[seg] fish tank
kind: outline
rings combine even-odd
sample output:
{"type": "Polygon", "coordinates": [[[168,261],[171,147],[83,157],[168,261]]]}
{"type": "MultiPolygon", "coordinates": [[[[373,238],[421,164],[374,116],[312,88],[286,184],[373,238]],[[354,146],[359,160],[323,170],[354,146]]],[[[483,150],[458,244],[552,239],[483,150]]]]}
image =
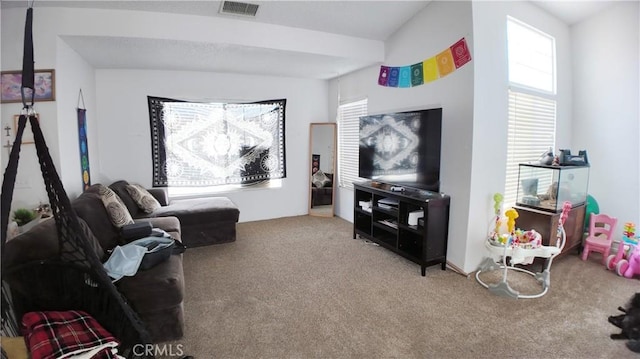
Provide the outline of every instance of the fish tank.
{"type": "Polygon", "coordinates": [[[569,201],[573,208],[586,203],[589,175],[589,166],[561,166],[530,164],[519,164],[518,187],[516,205],[521,206],[528,207],[545,211],[558,213],[562,211],[562,206],[565,201],[569,201]]]}

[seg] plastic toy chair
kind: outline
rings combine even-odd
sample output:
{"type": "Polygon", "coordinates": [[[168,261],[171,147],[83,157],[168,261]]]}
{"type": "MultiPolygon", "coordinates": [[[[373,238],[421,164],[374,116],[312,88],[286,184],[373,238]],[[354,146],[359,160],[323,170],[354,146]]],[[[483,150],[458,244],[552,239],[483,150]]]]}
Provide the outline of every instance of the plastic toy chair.
{"type": "Polygon", "coordinates": [[[609,216],[605,214],[596,214],[592,213],[590,217],[590,222],[588,235],[585,241],[584,247],[581,259],[586,261],[590,252],[597,252],[602,253],[602,262],[606,267],[606,262],[609,256],[613,238],[613,234],[617,223],[617,218],[609,216]]]}

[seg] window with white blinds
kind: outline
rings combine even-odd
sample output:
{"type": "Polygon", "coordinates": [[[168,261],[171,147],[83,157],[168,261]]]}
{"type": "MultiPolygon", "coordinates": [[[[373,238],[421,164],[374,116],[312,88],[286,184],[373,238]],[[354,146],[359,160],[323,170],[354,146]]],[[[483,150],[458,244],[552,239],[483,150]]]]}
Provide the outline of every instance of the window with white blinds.
{"type": "MultiPolygon", "coordinates": [[[[507,158],[504,203],[505,207],[509,207],[515,204],[517,195],[519,163],[535,162],[550,148],[555,148],[556,109],[555,85],[556,81],[555,62],[555,38],[513,18],[508,17],[507,22],[509,69],[507,158]]],[[[551,183],[551,179],[540,178],[538,185],[540,189],[548,188],[551,183]]]]}
{"type": "MultiPolygon", "coordinates": [[[[518,179],[519,164],[535,161],[550,148],[554,148],[555,140],[556,110],[556,101],[542,97],[520,92],[509,90],[508,129],[506,178],[504,200],[505,206],[511,206],[516,202],[518,179]]],[[[539,188],[547,188],[551,183],[551,178],[547,179],[539,178],[539,188]]]]}
{"type": "Polygon", "coordinates": [[[353,188],[353,182],[359,180],[358,173],[359,139],[359,117],[367,115],[367,99],[344,103],[339,105],[337,113],[338,137],[338,183],[340,187],[353,188]]]}

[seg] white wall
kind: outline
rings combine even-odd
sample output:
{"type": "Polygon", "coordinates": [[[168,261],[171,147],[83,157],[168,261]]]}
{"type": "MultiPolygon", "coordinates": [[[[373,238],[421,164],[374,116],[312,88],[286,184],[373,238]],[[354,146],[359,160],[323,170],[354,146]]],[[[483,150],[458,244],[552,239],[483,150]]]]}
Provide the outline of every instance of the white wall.
{"type": "MultiPolygon", "coordinates": [[[[23,144],[21,148],[19,165],[12,205],[12,209],[21,207],[32,208],[43,202],[49,203],[37,158],[34,144],[23,144]]],[[[0,52],[1,67],[3,71],[22,70],[24,31],[26,16],[26,9],[3,9],[1,15],[0,52]]],[[[55,38],[51,36],[41,14],[34,10],[33,29],[35,70],[56,68],[55,38]]],[[[40,125],[54,163],[58,169],[60,165],[59,145],[57,122],[57,102],[36,102],[34,108],[40,116],[40,125]]],[[[3,147],[7,141],[13,142],[14,123],[13,116],[21,113],[22,103],[5,103],[0,106],[0,118],[3,128],[7,126],[12,127],[11,136],[7,136],[3,129],[1,137],[3,147]]],[[[0,154],[2,158],[2,172],[4,172],[8,159],[8,152],[6,148],[2,147],[0,154]]],[[[31,138],[31,128],[28,122],[25,131],[31,138]]]]}
{"type": "MultiPolygon", "coordinates": [[[[473,118],[473,83],[474,66],[472,61],[444,78],[420,86],[409,88],[392,88],[377,85],[379,66],[368,68],[342,77],[331,82],[329,101],[332,118],[336,117],[338,90],[342,100],[368,98],[368,113],[373,114],[386,112],[443,107],[443,117],[441,165],[441,191],[451,196],[451,204],[448,253],[448,261],[461,268],[465,262],[467,227],[469,208],[473,118]]],[[[470,2],[432,2],[385,42],[386,52],[385,65],[394,66],[410,65],[427,59],[437,54],[464,37],[473,55],[472,16],[470,2]]],[[[353,191],[339,188],[336,211],[337,215],[348,220],[353,221],[353,191]]]]}
{"type": "MultiPolygon", "coordinates": [[[[146,96],[151,95],[200,100],[258,100],[288,98],[286,116],[287,176],[280,188],[242,191],[228,194],[241,208],[240,221],[256,220],[306,214],[308,207],[308,123],[327,121],[327,81],[226,74],[133,70],[94,70],[63,41],[67,36],[112,36],[171,39],[192,41],[241,43],[252,46],[270,46],[292,51],[333,54],[352,53],[356,56],[375,56],[381,52],[381,43],[342,36],[301,30],[296,32],[278,25],[247,23],[206,17],[152,13],[85,9],[42,8],[34,9],[34,40],[36,68],[56,68],[57,98],[55,102],[40,102],[35,106],[42,118],[42,127],[56,166],[71,197],[80,192],[81,184],[78,148],[76,108],[79,90],[83,89],[87,115],[92,183],[105,182],[123,178],[151,185],[150,137],[146,96]],[[310,38],[323,41],[304,41],[310,38]],[[270,39],[265,42],[266,32],[270,39]],[[166,23],[175,24],[167,28],[166,23]]],[[[2,70],[20,70],[22,62],[22,42],[26,9],[9,9],[2,11],[2,70]]],[[[47,200],[32,144],[23,148],[14,204],[30,206],[47,200]]],[[[12,115],[21,112],[19,104],[2,104],[2,125],[12,125],[12,115]]],[[[2,151],[2,163],[6,163],[6,151],[2,151]]]]}
{"type": "MultiPolygon", "coordinates": [[[[462,37],[467,39],[473,58],[472,62],[444,78],[422,86],[408,89],[386,88],[377,85],[378,66],[347,75],[331,83],[330,109],[336,109],[338,86],[342,100],[368,97],[369,113],[441,106],[443,110],[443,137],[441,172],[441,190],[452,197],[449,232],[448,261],[465,272],[474,271],[485,254],[483,243],[493,211],[492,194],[504,191],[506,144],[499,139],[506,137],[507,123],[507,87],[506,16],[511,15],[556,37],[558,78],[558,112],[557,143],[559,148],[572,147],[571,138],[572,105],[569,27],[528,2],[432,2],[424,11],[418,14],[386,43],[387,55],[385,63],[391,66],[415,63],[436,54],[462,37]]],[[[337,215],[352,221],[353,192],[340,188],[337,204],[337,215]]]]}
{"type": "Polygon", "coordinates": [[[560,148],[575,148],[572,139],[572,73],[570,32],[568,26],[537,7],[527,2],[500,2],[473,2],[474,64],[474,89],[473,151],[471,187],[469,199],[468,235],[464,269],[467,272],[475,270],[485,254],[484,241],[493,212],[493,194],[497,192],[503,193],[505,183],[506,143],[508,114],[507,109],[508,73],[506,31],[506,22],[508,14],[554,37],[556,41],[557,103],[556,151],[560,148]]]}
{"type": "MultiPolygon", "coordinates": [[[[573,134],[576,148],[587,149],[591,165],[589,192],[599,203],[600,212],[619,218],[619,223],[630,222],[640,223],[640,173],[637,161],[640,157],[639,82],[640,51],[639,2],[618,2],[615,6],[572,28],[575,101],[574,105],[575,123],[573,134]]],[[[620,223],[616,232],[621,233],[623,227],[620,223]]]]}
{"type": "Polygon", "coordinates": [[[165,97],[188,100],[235,101],[243,102],[286,98],[286,141],[287,177],[282,182],[282,188],[244,190],[223,194],[234,201],[240,209],[240,221],[250,221],[306,214],[308,210],[309,126],[310,122],[324,122],[327,118],[327,81],[289,78],[194,72],[127,70],[96,70],[97,128],[89,130],[99,132],[100,173],[93,173],[94,181],[108,184],[116,180],[123,179],[150,187],[152,182],[151,147],[147,96],[165,97]]]}
{"type": "Polygon", "coordinates": [[[95,99],[95,72],[93,68],[62,40],[58,37],[57,44],[56,74],[58,78],[56,103],[57,101],[57,118],[60,158],[60,164],[57,169],[68,196],[74,198],[84,191],[81,171],[77,114],[77,108],[86,108],[86,112],[90,173],[99,172],[100,157],[98,152],[99,132],[91,130],[97,127],[95,99]],[[84,102],[80,97],[81,88],[84,102]]]}

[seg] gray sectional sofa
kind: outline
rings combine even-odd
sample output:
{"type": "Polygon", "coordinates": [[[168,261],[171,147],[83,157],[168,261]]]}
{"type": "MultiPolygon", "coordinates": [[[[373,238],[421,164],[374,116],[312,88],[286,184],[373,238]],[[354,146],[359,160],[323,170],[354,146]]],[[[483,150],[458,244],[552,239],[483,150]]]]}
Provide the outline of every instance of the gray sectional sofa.
{"type": "MultiPolygon", "coordinates": [[[[239,215],[239,209],[228,199],[223,197],[168,201],[164,190],[154,189],[148,191],[161,203],[162,207],[149,214],[142,212],[126,190],[127,181],[118,181],[109,186],[125,204],[136,222],[145,221],[167,232],[174,238],[183,242],[187,248],[234,241],[236,237],[236,225],[239,215]]],[[[147,270],[139,271],[133,276],[126,276],[116,282],[116,286],[144,322],[154,342],[159,342],[180,339],[183,335],[184,325],[183,302],[185,287],[182,261],[183,254],[175,254],[165,261],[147,270]]],[[[95,184],[71,202],[72,207],[81,222],[81,226],[88,228],[95,238],[92,246],[103,263],[109,257],[108,251],[125,242],[118,227],[113,224],[99,192],[99,184],[95,184]]],[[[41,260],[56,257],[59,251],[57,233],[54,219],[49,219],[42,222],[30,230],[6,242],[3,266],[41,260]]]]}
{"type": "MultiPolygon", "coordinates": [[[[180,339],[183,335],[184,326],[183,303],[184,294],[183,255],[171,255],[169,259],[145,271],[139,271],[133,276],[126,276],[116,282],[116,286],[143,321],[154,342],[180,339]]],[[[123,242],[118,229],[113,225],[98,193],[91,187],[71,202],[72,207],[79,219],[81,226],[87,227],[93,235],[87,239],[97,241],[89,243],[103,263],[110,256],[107,252],[123,242]]],[[[60,251],[56,227],[54,219],[46,219],[28,231],[6,241],[3,266],[11,267],[17,264],[48,259],[56,257],[60,251]]],[[[179,219],[173,217],[147,219],[153,226],[164,230],[177,240],[181,239],[179,219]]]]}
{"type": "Polygon", "coordinates": [[[236,241],[236,227],[239,217],[239,209],[228,197],[213,197],[169,200],[166,189],[162,188],[147,189],[158,201],[163,206],[151,213],[146,213],[140,209],[126,189],[128,182],[124,180],[113,182],[109,187],[121,198],[134,219],[163,217],[170,216],[177,217],[180,222],[182,234],[182,241],[188,248],[236,241]]]}

